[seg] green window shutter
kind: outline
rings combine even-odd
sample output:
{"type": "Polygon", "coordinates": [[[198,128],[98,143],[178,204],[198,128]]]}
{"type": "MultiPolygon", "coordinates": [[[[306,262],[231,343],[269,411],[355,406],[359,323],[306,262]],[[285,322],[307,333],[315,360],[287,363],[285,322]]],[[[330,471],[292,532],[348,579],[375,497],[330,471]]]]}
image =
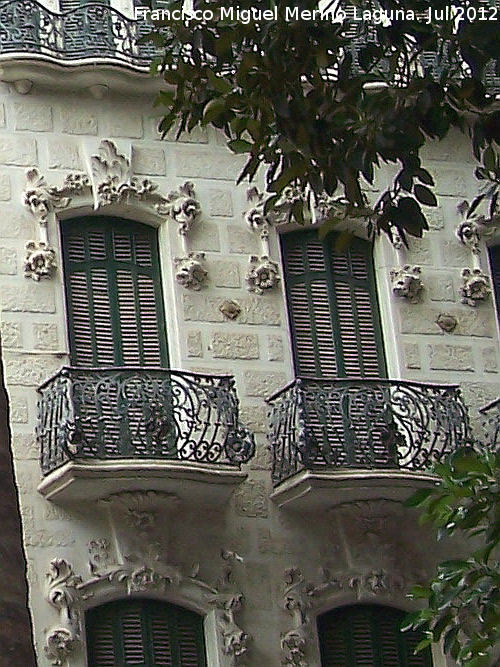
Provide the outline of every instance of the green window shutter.
{"type": "Polygon", "coordinates": [[[206,667],[205,648],[203,630],[203,619],[197,614],[170,604],[151,600],[120,600],[89,610],[86,615],[86,630],[89,667],[206,667]]]}
{"type": "Polygon", "coordinates": [[[322,377],[384,377],[386,373],[374,276],[371,244],[360,239],[354,239],[342,255],[334,253],[335,235],[330,235],[323,241],[319,241],[317,229],[286,234],[281,237],[288,307],[296,371],[298,375],[322,377]]]}
{"type": "Polygon", "coordinates": [[[491,281],[495,297],[498,321],[500,321],[500,244],[489,248],[488,250],[490,263],[491,281]]]}
{"type": "Polygon", "coordinates": [[[63,223],[62,230],[63,252],[71,359],[74,366],[134,366],[167,366],[167,348],[165,330],[165,321],[159,271],[159,260],[156,230],[148,226],[117,219],[96,217],[75,219],[63,223]]]}
{"type": "Polygon", "coordinates": [[[421,632],[400,632],[399,627],[406,614],[399,610],[378,605],[355,605],[332,610],[318,617],[318,631],[320,646],[322,667],[432,667],[431,650],[427,649],[414,655],[414,650],[423,637],[421,632]]]}

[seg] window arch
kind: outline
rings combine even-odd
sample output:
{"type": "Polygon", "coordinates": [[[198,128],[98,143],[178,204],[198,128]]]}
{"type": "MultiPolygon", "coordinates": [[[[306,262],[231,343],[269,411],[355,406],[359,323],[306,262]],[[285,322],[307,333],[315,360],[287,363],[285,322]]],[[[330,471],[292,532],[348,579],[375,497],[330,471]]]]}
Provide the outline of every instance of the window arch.
{"type": "Polygon", "coordinates": [[[203,618],[194,612],[167,603],[149,599],[126,599],[105,604],[86,611],[86,632],[88,656],[88,667],[206,667],[205,647],[203,629],[203,618]]]}
{"type": "Polygon", "coordinates": [[[424,638],[423,633],[416,631],[401,632],[399,628],[406,614],[402,610],[380,605],[352,605],[331,610],[318,617],[318,631],[322,667],[432,667],[432,656],[429,648],[415,654],[416,645],[424,638]]]}
{"type": "Polygon", "coordinates": [[[324,240],[320,240],[317,229],[282,234],[281,240],[288,310],[291,332],[296,374],[305,376],[328,377],[384,377],[386,373],[374,273],[371,243],[355,237],[341,255],[335,252],[336,234],[329,234],[324,240]]]}
{"type": "Polygon", "coordinates": [[[71,363],[76,366],[114,366],[133,365],[166,367],[168,363],[165,317],[160,277],[157,230],[149,226],[117,218],[99,217],[84,217],[62,222],[62,240],[71,363]]]}

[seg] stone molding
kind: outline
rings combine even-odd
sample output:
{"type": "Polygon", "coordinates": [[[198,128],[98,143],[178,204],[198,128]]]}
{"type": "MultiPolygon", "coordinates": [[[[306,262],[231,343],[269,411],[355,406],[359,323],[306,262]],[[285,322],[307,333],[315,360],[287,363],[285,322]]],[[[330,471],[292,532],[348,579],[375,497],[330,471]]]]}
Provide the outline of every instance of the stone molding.
{"type": "Polygon", "coordinates": [[[421,277],[421,267],[416,265],[414,266],[407,264],[401,267],[393,268],[390,273],[393,294],[397,297],[406,299],[409,303],[417,303],[421,301],[424,288],[421,277]]]}
{"type": "MultiPolygon", "coordinates": [[[[39,241],[27,241],[26,248],[25,275],[36,280],[50,277],[56,269],[55,252],[50,245],[47,232],[49,220],[53,220],[56,212],[71,206],[80,207],[87,206],[92,203],[95,210],[101,209],[113,204],[128,203],[132,201],[145,207],[148,212],[156,216],[169,219],[176,223],[183,242],[183,247],[187,254],[186,239],[193,225],[198,222],[201,215],[201,206],[196,197],[193,183],[187,181],[177,189],[165,195],[160,192],[158,184],[147,178],[140,178],[134,175],[130,159],[119,152],[115,143],[109,140],[102,140],[98,149],[98,154],[91,156],[91,176],[81,172],[68,172],[61,186],[50,186],[36,167],[28,169],[26,173],[26,187],[22,196],[22,203],[31,213],[39,226],[39,241]]],[[[195,275],[200,275],[199,267],[195,275]]]]}
{"type": "Polygon", "coordinates": [[[44,652],[54,666],[67,665],[70,657],[77,648],[82,646],[84,610],[94,601],[98,604],[100,600],[146,594],[162,599],[168,598],[168,590],[175,592],[177,598],[196,602],[199,607],[214,607],[223,655],[227,655],[230,665],[236,665],[249,649],[251,637],[240,628],[236,621],[236,615],[242,609],[243,597],[233,579],[234,563],[243,561],[236,553],[227,551],[220,552],[223,560],[222,575],[214,587],[197,578],[198,570],[197,564],[187,573],[179,566],[171,565],[159,559],[153,545],[149,545],[149,555],[128,555],[122,563],[110,558],[110,542],[101,538],[92,540],[88,543],[90,577],[86,579],[75,573],[71,564],[63,558],[52,559],[47,576],[45,598],[59,612],[59,624],[46,632],[44,652]]]}

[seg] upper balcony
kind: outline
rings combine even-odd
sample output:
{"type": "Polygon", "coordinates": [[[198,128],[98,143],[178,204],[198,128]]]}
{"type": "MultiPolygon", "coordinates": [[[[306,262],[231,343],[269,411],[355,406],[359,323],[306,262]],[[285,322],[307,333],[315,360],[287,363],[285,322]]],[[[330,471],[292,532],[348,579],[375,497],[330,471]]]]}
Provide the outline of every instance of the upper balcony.
{"type": "Polygon", "coordinates": [[[82,369],[65,367],[40,387],[39,415],[37,435],[41,453],[41,466],[44,477],[37,490],[48,499],[60,502],[102,498],[121,491],[156,490],[195,500],[222,502],[247,475],[240,470],[240,464],[248,461],[254,454],[253,436],[239,424],[239,406],[232,376],[212,376],[171,370],[147,368],[104,368],[82,369]]]}
{"type": "Polygon", "coordinates": [[[302,378],[294,381],[267,400],[271,406],[270,442],[273,450],[273,480],[275,487],[273,498],[281,506],[288,506],[292,509],[314,509],[330,507],[342,502],[379,498],[394,500],[406,499],[415,488],[437,481],[431,472],[433,465],[458,448],[472,442],[467,409],[463,402],[458,386],[427,384],[397,380],[327,380],[302,378]]]}
{"type": "Polygon", "coordinates": [[[137,21],[128,18],[112,7],[96,2],[87,3],[64,13],[54,13],[35,0],[0,0],[0,64],[2,68],[2,80],[11,82],[36,80],[43,84],[52,84],[66,77],[73,86],[92,86],[98,84],[114,85],[119,88],[127,85],[130,93],[130,72],[134,72],[136,84],[156,92],[159,84],[149,76],[150,61],[158,53],[152,44],[138,44],[138,39],[152,30],[153,26],[145,20],[137,21]]]}

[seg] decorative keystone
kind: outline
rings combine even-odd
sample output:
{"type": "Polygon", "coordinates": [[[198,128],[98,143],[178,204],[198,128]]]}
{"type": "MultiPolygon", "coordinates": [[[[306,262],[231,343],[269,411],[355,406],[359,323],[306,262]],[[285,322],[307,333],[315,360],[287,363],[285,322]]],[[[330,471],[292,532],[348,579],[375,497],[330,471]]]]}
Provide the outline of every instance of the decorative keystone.
{"type": "Polygon", "coordinates": [[[245,277],[248,291],[258,294],[262,294],[266,291],[272,289],[278,284],[280,280],[278,264],[269,258],[266,254],[260,256],[252,255],[249,257],[250,269],[245,277]]]}
{"type": "Polygon", "coordinates": [[[420,301],[424,287],[420,276],[421,270],[420,266],[403,265],[405,266],[393,269],[390,273],[393,293],[398,297],[403,298],[412,303],[416,303],[420,301]]]}
{"type": "Polygon", "coordinates": [[[25,259],[24,268],[25,277],[38,281],[42,278],[50,278],[57,268],[54,249],[49,245],[43,241],[38,242],[31,240],[25,244],[26,255],[25,259]]]}
{"type": "Polygon", "coordinates": [[[205,253],[201,252],[189,252],[186,256],[174,258],[174,262],[176,267],[175,278],[177,283],[188,289],[192,289],[198,291],[202,288],[207,278],[208,274],[204,266],[205,253]]]}
{"type": "Polygon", "coordinates": [[[461,302],[475,308],[479,303],[486,301],[491,293],[489,277],[478,268],[473,269],[463,268],[461,272],[462,281],[462,285],[460,289],[461,302]]]}

